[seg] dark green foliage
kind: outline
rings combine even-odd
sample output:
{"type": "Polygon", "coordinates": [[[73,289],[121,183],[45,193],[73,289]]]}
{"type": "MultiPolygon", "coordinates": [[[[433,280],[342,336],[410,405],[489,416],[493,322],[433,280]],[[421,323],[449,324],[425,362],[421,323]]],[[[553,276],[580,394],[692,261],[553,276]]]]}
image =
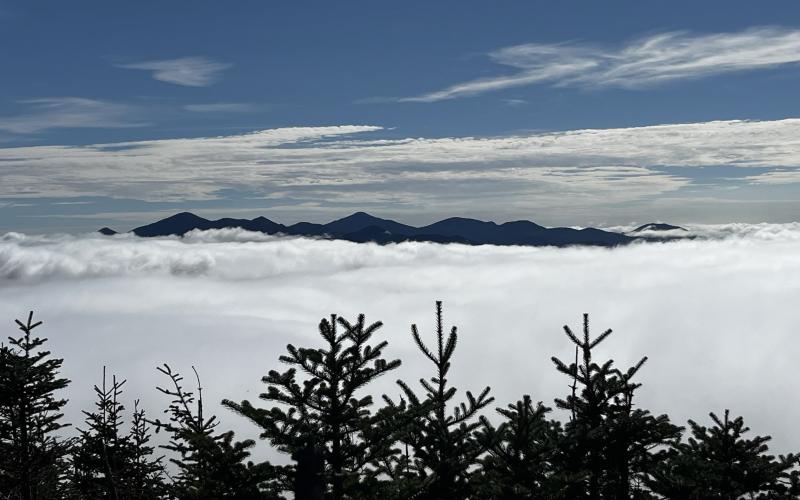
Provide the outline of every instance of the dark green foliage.
{"type": "Polygon", "coordinates": [[[135,400],[130,429],[128,437],[131,449],[131,453],[127,476],[127,493],[131,499],[142,500],[160,498],[165,490],[164,478],[165,474],[164,467],[162,463],[163,457],[153,457],[155,449],[150,443],[151,437],[150,426],[146,418],[145,411],[139,408],[139,400],[135,400]]]}
{"type": "Polygon", "coordinates": [[[710,416],[714,424],[708,428],[689,420],[692,436],[681,442],[682,428],[672,425],[666,415],[655,416],[633,403],[641,385],[633,380],[648,358],[623,371],[612,360],[596,361],[595,348],[611,334],[611,329],[592,339],[586,314],[580,337],[565,325],[565,333],[575,346],[575,361],[568,364],[552,357],[557,369],[569,378],[570,394],[554,403],[566,416],[564,423],[551,418],[551,409],[527,397],[497,410],[500,419],[492,421],[480,412],[493,401],[487,387],[476,397],[467,391],[465,402],[454,403],[457,390],[447,381],[458,338],[456,327],[445,333],[441,302],[436,302],[436,346],[428,346],[412,324],[412,339],[435,368],[431,377],[419,380],[425,395],[421,397],[401,380],[402,397],[397,404],[384,395],[385,406],[376,410],[367,388],[372,381],[401,364],[383,358],[386,341],[370,344],[381,323],[367,325],[362,314],[354,324],[336,316],[320,321],[321,348],[297,348],[291,345],[281,361],[290,365],[286,372],[271,371],[261,380],[269,386],[260,398],[275,405],[261,410],[247,401],[222,403],[260,426],[262,437],[296,461],[286,468],[249,460],[254,440],[235,441],[233,432],[219,432],[217,417],[205,415],[199,375],[195,392],[184,390],[182,377],[167,365],[158,368],[171,383],[158,391],[170,397],[166,421],[148,420],[136,401],[127,426],[121,399],[124,382],[115,378],[94,387],[97,400],[78,439],[62,439],[64,401],[55,395],[70,382],[57,376],[63,362],[41,349],[46,340],[30,335],[41,323],[16,321],[23,335],[0,347],[0,500],[285,500],[285,491],[296,500],[662,500],[800,500],[800,455],[771,456],[766,435],[749,438],[742,418],[710,416]],[[169,465],[154,455],[150,427],[168,434],[169,465]]]}
{"type": "Polygon", "coordinates": [[[565,333],[576,346],[576,361],[568,365],[553,356],[552,360],[558,370],[572,379],[572,393],[564,399],[556,399],[556,407],[570,411],[571,420],[565,425],[565,438],[562,448],[563,453],[562,476],[564,483],[561,491],[564,498],[613,499],[648,498],[648,494],[641,486],[646,475],[664,454],[662,447],[671,443],[679,437],[681,429],[671,424],[666,415],[652,416],[648,411],[633,408],[633,396],[640,385],[631,380],[646,361],[646,357],[624,372],[614,367],[612,359],[599,364],[594,360],[592,350],[612,333],[611,328],[592,340],[590,335],[588,315],[584,314],[582,339],[576,336],[568,326],[564,326],[565,333]]]}
{"type": "Polygon", "coordinates": [[[262,500],[283,498],[277,493],[284,488],[276,480],[278,470],[269,463],[256,464],[247,460],[250,455],[249,451],[255,444],[253,440],[234,441],[233,431],[218,433],[216,416],[206,417],[203,408],[202,389],[197,376],[197,397],[191,392],[184,390],[181,376],[166,365],[157,368],[170,379],[171,387],[157,389],[173,399],[165,412],[170,416],[167,422],[153,421],[157,432],[163,430],[170,433],[170,442],[162,447],[177,455],[170,460],[179,469],[169,490],[170,497],[182,500],[220,499],[245,500],[262,500]]]}
{"type": "Polygon", "coordinates": [[[477,417],[479,412],[494,400],[488,396],[490,387],[483,389],[476,399],[470,391],[466,392],[467,402],[458,403],[450,412],[449,405],[458,390],[449,384],[447,379],[457,342],[457,328],[453,326],[445,340],[442,313],[442,302],[436,301],[436,347],[432,350],[422,341],[416,325],[412,325],[412,336],[418,348],[435,367],[434,375],[429,379],[421,378],[420,383],[425,391],[425,398],[421,400],[405,382],[399,381],[410,411],[420,415],[414,419],[409,432],[403,435],[402,440],[413,452],[413,457],[408,458],[408,468],[413,472],[415,480],[420,487],[420,492],[417,498],[435,500],[456,500],[468,498],[471,493],[470,470],[476,466],[484,448],[476,438],[475,431],[481,424],[477,417]]]}
{"type": "Polygon", "coordinates": [[[9,344],[0,347],[0,490],[6,498],[27,500],[61,498],[61,484],[67,465],[65,459],[70,450],[71,442],[57,438],[57,431],[68,425],[63,422],[62,409],[67,402],[57,396],[57,392],[67,387],[69,381],[58,376],[63,360],[49,357],[51,352],[41,349],[48,339],[32,337],[31,332],[43,323],[33,321],[32,311],[25,322],[15,320],[23,335],[19,337],[8,337],[9,344]]]}
{"type": "Polygon", "coordinates": [[[767,454],[770,436],[757,436],[750,439],[743,436],[750,430],[744,424],[743,417],[729,418],[729,411],[725,410],[723,419],[710,412],[710,416],[714,423],[712,427],[702,426],[690,420],[692,436],[687,441],[675,444],[668,458],[652,473],[648,483],[652,490],[668,498],[680,498],[689,500],[706,499],[734,500],[743,497],[765,499],[781,499],[796,498],[800,495],[797,472],[793,470],[800,458],[793,454],[777,457],[767,454]]]}
{"type": "Polygon", "coordinates": [[[488,452],[481,460],[481,470],[473,476],[478,498],[502,500],[533,500],[555,498],[558,493],[558,483],[555,479],[557,473],[556,467],[559,462],[559,446],[561,442],[561,425],[556,421],[548,420],[547,416],[551,409],[546,407],[540,402],[534,407],[529,396],[525,395],[522,400],[496,410],[504,419],[497,428],[491,425],[488,419],[482,416],[483,428],[478,434],[478,441],[488,452]]]}
{"type": "Polygon", "coordinates": [[[74,452],[72,462],[73,466],[72,487],[81,497],[120,500],[134,500],[157,499],[163,496],[166,490],[162,481],[163,469],[160,458],[152,459],[153,448],[147,444],[150,438],[148,425],[145,420],[143,411],[135,407],[132,419],[132,427],[129,433],[122,431],[124,405],[119,401],[125,381],[118,382],[114,375],[110,386],[107,385],[104,368],[102,386],[93,386],[97,398],[94,412],[84,412],[88,429],[80,430],[81,438],[74,452]]]}
{"type": "Polygon", "coordinates": [[[323,478],[309,477],[304,482],[324,481],[331,498],[337,500],[360,492],[375,481],[375,470],[370,464],[384,460],[394,453],[394,431],[389,425],[393,420],[393,414],[389,409],[372,414],[373,397],[363,394],[364,387],[378,377],[400,365],[400,360],[387,361],[381,356],[387,341],[382,341],[373,346],[369,342],[382,323],[378,322],[367,326],[362,314],[354,324],[332,314],[330,320],[322,319],[318,328],[325,346],[318,348],[299,348],[288,344],[288,354],[278,358],[292,367],[283,373],[272,370],[262,380],[268,387],[267,392],[260,395],[260,399],[279,404],[269,409],[256,408],[248,400],[237,403],[225,399],[223,404],[249,419],[262,429],[261,437],[268,440],[281,451],[297,457],[301,453],[320,453],[325,466],[323,478]],[[299,380],[298,369],[303,376],[299,380]]]}

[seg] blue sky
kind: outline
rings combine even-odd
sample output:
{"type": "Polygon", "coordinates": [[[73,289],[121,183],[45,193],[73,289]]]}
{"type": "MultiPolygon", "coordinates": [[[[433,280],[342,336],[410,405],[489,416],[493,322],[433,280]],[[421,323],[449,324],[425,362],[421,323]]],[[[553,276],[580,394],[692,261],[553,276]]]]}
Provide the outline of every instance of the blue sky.
{"type": "Polygon", "coordinates": [[[478,2],[461,0],[429,2],[72,2],[0,1],[0,59],[0,230],[79,231],[110,224],[122,230],[175,211],[189,209],[208,216],[266,216],[282,222],[331,219],[360,209],[414,223],[460,214],[498,221],[525,218],[548,224],[609,224],[660,219],[678,222],[795,221],[800,203],[800,100],[800,3],[771,1],[769,10],[755,2],[478,2]]]}

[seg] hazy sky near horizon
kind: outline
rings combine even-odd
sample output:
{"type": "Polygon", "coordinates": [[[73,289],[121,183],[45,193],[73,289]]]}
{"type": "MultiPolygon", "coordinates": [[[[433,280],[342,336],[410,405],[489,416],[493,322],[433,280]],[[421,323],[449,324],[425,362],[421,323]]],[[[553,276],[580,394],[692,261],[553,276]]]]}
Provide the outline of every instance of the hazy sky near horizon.
{"type": "Polygon", "coordinates": [[[748,1],[583,3],[442,1],[383,4],[372,2],[157,2],[115,3],[0,0],[0,43],[4,48],[0,81],[0,232],[80,232],[107,225],[122,231],[178,211],[191,210],[208,217],[263,215],[279,222],[328,221],[359,210],[417,225],[453,215],[500,221],[524,218],[548,225],[607,225],[664,220],[677,223],[794,222],[800,209],[800,103],[795,96],[800,74],[800,3],[780,0],[764,6],[748,1]]]}

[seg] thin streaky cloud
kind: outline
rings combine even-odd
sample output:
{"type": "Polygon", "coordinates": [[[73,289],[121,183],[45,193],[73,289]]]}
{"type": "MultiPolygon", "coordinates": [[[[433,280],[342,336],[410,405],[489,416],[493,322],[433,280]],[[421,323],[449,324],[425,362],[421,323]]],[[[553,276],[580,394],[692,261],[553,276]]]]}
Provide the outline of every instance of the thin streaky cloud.
{"type": "Polygon", "coordinates": [[[774,185],[795,184],[800,184],[800,169],[794,169],[792,170],[777,170],[769,171],[756,175],[744,177],[744,180],[752,184],[774,185]]]}
{"type": "Polygon", "coordinates": [[[255,110],[255,106],[249,103],[202,103],[200,104],[188,104],[183,106],[184,110],[192,112],[205,113],[238,113],[254,111],[255,110]]]}
{"type": "Polygon", "coordinates": [[[524,44],[502,48],[488,54],[489,59],[497,64],[517,69],[514,73],[462,82],[442,89],[416,96],[401,98],[400,102],[433,102],[476,95],[511,88],[540,84],[586,88],[609,87],[632,89],[661,84],[671,81],[701,78],[725,73],[766,69],[800,62],[800,30],[777,27],[755,27],[738,32],[709,34],[694,34],[683,31],[667,32],[640,38],[620,47],[612,47],[578,43],[556,44],[524,44]]]}
{"type": "Polygon", "coordinates": [[[382,131],[380,126],[348,126],[272,129],[249,134],[187,139],[168,139],[80,146],[47,146],[0,148],[0,196],[17,198],[98,196],[153,201],[211,200],[220,198],[222,189],[270,199],[270,203],[295,205],[305,201],[352,206],[372,204],[422,206],[443,213],[466,213],[479,199],[483,210],[528,212],[565,205],[590,208],[602,204],[652,200],[690,185],[695,167],[749,168],[786,170],[800,167],[800,118],[774,121],[723,121],[610,129],[590,129],[483,138],[463,137],[389,139],[356,135],[382,131]]]}
{"type": "Polygon", "coordinates": [[[99,100],[76,97],[51,97],[21,101],[21,103],[29,106],[29,110],[25,113],[9,116],[0,116],[0,129],[15,134],[28,134],[56,128],[119,128],[144,126],[147,124],[130,120],[134,110],[130,106],[123,104],[99,100]]]}
{"type": "Polygon", "coordinates": [[[135,63],[116,65],[121,68],[151,71],[154,79],[168,83],[184,86],[199,87],[204,87],[212,85],[220,79],[223,71],[230,68],[232,64],[219,62],[206,57],[185,57],[173,59],[147,61],[135,63]]]}

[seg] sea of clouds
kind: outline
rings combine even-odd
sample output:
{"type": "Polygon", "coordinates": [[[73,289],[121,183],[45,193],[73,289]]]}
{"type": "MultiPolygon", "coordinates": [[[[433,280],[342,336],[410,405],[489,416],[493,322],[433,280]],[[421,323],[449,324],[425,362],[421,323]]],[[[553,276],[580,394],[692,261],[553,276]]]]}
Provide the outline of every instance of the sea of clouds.
{"type": "MultiPolygon", "coordinates": [[[[708,411],[741,413],[756,433],[773,435],[775,451],[800,451],[800,437],[793,428],[800,417],[796,371],[800,352],[800,224],[692,226],[687,234],[698,236],[665,243],[639,243],[614,249],[471,246],[411,243],[383,246],[336,241],[276,237],[236,230],[193,232],[183,238],[142,239],[132,236],[0,235],[0,318],[3,336],[15,334],[13,321],[33,309],[44,324],[36,332],[50,339],[49,348],[65,360],[62,373],[71,379],[67,417],[80,425],[82,410],[92,406],[92,385],[101,381],[102,367],[127,380],[126,402],[139,398],[154,417],[168,402],[154,387],[166,382],[154,368],[165,361],[188,376],[194,364],[202,378],[207,405],[217,411],[223,427],[236,429],[243,438],[257,435],[253,425],[217,405],[222,398],[255,400],[264,387],[259,379],[271,369],[282,368],[278,360],[287,345],[318,346],[317,326],[321,318],[334,312],[351,319],[364,312],[368,321],[384,321],[378,337],[389,340],[386,356],[403,359],[402,367],[378,382],[371,390],[398,396],[397,377],[411,382],[433,373],[426,359],[415,349],[409,329],[416,322],[424,337],[434,341],[434,300],[444,300],[445,325],[458,325],[460,334],[451,379],[460,389],[476,392],[490,384],[498,407],[528,394],[547,403],[567,393],[569,382],[552,367],[551,355],[570,360],[575,351],[561,329],[566,323],[579,330],[582,312],[589,313],[595,334],[612,327],[615,332],[599,349],[598,356],[610,356],[625,368],[646,354],[650,358],[638,377],[644,383],[636,402],[683,425],[689,417],[706,423],[708,411]]],[[[270,454],[262,443],[257,454],[270,454]]]]}

